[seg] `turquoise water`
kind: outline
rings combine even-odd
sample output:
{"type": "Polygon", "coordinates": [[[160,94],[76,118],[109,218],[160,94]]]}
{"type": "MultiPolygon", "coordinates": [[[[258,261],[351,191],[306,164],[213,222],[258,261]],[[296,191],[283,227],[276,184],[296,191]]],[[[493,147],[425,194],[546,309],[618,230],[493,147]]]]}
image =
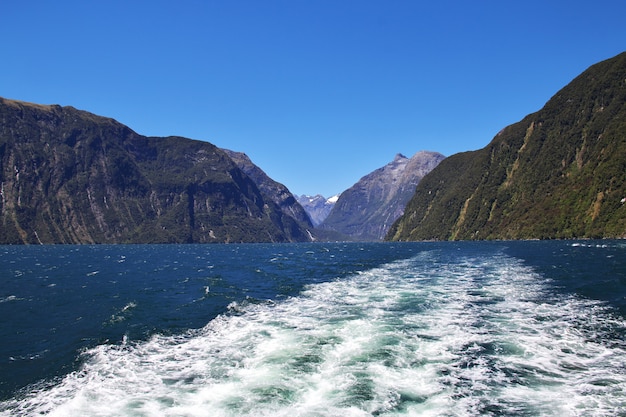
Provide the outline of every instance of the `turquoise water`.
{"type": "Polygon", "coordinates": [[[626,354],[624,310],[626,293],[626,245],[621,241],[553,242],[367,243],[337,244],[1,247],[0,346],[1,416],[51,415],[56,416],[311,416],[430,415],[436,416],[523,415],[626,415],[626,354]]]}

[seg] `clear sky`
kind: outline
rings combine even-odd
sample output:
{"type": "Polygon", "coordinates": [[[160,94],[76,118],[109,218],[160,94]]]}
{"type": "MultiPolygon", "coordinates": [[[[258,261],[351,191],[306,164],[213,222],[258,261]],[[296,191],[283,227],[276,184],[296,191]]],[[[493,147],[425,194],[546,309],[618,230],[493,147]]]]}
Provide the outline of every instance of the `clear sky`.
{"type": "Polygon", "coordinates": [[[427,1],[409,0],[196,0],[139,0],[77,1],[20,0],[0,3],[0,96],[37,103],[69,105],[115,119],[148,137],[175,135],[208,141],[221,147],[244,152],[272,178],[286,185],[294,194],[321,194],[327,197],[349,188],[362,176],[390,162],[398,152],[410,156],[421,149],[450,154],[485,147],[500,129],[541,108],[550,97],[592,64],[626,51],[626,0],[427,1]]]}

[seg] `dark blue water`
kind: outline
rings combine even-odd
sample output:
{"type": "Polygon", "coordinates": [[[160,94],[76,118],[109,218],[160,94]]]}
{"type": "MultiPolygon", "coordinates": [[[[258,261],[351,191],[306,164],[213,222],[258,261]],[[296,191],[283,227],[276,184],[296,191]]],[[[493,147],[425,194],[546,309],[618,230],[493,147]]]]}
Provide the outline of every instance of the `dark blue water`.
{"type": "Polygon", "coordinates": [[[626,413],[626,357],[624,347],[626,303],[626,243],[621,241],[378,243],[215,245],[49,246],[5,246],[0,248],[0,415],[385,415],[618,415],[626,413]]]}
{"type": "Polygon", "coordinates": [[[2,322],[0,329],[0,396],[5,398],[18,388],[42,378],[67,373],[79,364],[78,354],[83,349],[104,343],[120,343],[123,339],[144,340],[154,333],[175,334],[189,329],[202,327],[219,314],[226,312],[230,303],[256,303],[282,299],[297,294],[305,285],[339,278],[400,258],[411,256],[415,250],[407,245],[283,244],[256,244],[252,245],[185,245],[5,246],[0,249],[0,315],[2,322]]]}

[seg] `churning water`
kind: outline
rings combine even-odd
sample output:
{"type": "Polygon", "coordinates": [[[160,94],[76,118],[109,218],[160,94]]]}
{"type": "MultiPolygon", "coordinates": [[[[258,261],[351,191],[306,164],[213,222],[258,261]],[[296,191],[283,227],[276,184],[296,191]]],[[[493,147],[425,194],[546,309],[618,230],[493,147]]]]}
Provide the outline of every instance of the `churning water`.
{"type": "Polygon", "coordinates": [[[181,246],[136,246],[27,248],[3,247],[2,336],[22,346],[2,347],[4,399],[0,404],[0,416],[398,416],[589,416],[626,415],[626,324],[623,313],[626,291],[626,245],[620,241],[588,242],[415,243],[181,246]]]}

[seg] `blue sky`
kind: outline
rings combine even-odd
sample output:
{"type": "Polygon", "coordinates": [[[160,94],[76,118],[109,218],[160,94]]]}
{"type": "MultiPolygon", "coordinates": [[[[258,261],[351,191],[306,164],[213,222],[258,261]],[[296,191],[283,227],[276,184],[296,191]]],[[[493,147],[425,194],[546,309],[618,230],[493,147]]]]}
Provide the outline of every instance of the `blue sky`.
{"type": "Polygon", "coordinates": [[[398,152],[410,156],[420,150],[434,150],[446,155],[482,148],[504,127],[541,108],[548,99],[589,66],[626,50],[626,3],[622,0],[570,1],[530,0],[518,2],[487,0],[465,1],[341,0],[107,1],[21,0],[0,4],[0,95],[4,97],[45,104],[69,105],[120,121],[141,134],[152,136],[178,135],[211,142],[218,146],[244,152],[274,179],[286,185],[295,194],[321,194],[327,197],[345,190],[364,175],[390,162],[398,152]]]}

